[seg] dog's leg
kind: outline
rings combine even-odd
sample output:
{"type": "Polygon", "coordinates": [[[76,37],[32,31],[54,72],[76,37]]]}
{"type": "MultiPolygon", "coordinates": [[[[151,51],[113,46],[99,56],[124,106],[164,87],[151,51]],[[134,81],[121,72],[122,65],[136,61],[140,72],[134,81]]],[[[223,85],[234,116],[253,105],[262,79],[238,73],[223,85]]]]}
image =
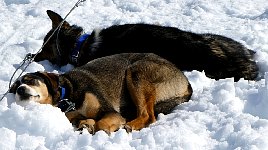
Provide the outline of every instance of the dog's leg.
{"type": "Polygon", "coordinates": [[[128,89],[131,97],[133,101],[137,108],[137,118],[127,123],[125,127],[127,131],[135,130],[139,130],[143,128],[156,121],[154,114],[154,107],[156,96],[155,89],[153,85],[147,81],[139,78],[138,76],[138,72],[132,73],[130,69],[127,70],[127,75],[126,80],[128,89]]]}
{"type": "Polygon", "coordinates": [[[70,122],[73,122],[80,114],[79,115],[78,111],[73,111],[65,113],[66,118],[67,117],[70,122]]]}
{"type": "Polygon", "coordinates": [[[85,118],[85,117],[81,115],[78,111],[73,111],[65,113],[65,115],[68,119],[74,126],[78,127],[80,120],[86,119],[85,118]]]}
{"type": "Polygon", "coordinates": [[[65,114],[68,119],[77,129],[78,130],[83,130],[81,129],[85,128],[89,131],[88,132],[92,134],[95,133],[95,129],[94,124],[95,126],[95,120],[91,119],[85,119],[85,117],[81,115],[78,111],[73,111],[69,112],[65,113],[65,114]]]}
{"type": "Polygon", "coordinates": [[[111,112],[111,113],[106,114],[98,121],[97,121],[95,125],[96,131],[102,130],[106,132],[108,134],[117,130],[121,127],[126,124],[125,118],[123,118],[120,114],[115,112],[111,112]]]}

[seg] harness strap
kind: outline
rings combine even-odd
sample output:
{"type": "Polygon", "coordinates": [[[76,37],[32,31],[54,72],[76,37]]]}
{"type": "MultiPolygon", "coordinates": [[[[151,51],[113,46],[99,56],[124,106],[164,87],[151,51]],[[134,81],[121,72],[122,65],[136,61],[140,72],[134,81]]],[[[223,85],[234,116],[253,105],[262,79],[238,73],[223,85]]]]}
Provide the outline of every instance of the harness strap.
{"type": "Polygon", "coordinates": [[[60,95],[61,93],[60,99],[64,99],[65,95],[65,90],[66,92],[65,88],[60,86],[59,89],[60,87],[60,95]]]}
{"type": "Polygon", "coordinates": [[[91,34],[84,34],[82,35],[77,39],[75,48],[72,50],[71,57],[71,61],[73,64],[77,64],[78,63],[78,59],[80,51],[82,45],[85,41],[90,35],[91,34]]]}

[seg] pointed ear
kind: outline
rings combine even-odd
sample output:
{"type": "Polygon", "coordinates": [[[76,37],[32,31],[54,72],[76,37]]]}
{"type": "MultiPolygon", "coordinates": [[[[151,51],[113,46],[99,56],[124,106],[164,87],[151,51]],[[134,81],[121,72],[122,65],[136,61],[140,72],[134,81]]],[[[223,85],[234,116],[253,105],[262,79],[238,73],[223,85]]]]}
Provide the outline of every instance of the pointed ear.
{"type": "Polygon", "coordinates": [[[17,89],[20,85],[20,81],[18,80],[14,82],[11,86],[9,90],[9,93],[11,93],[15,94],[17,89]]]}
{"type": "MultiPolygon", "coordinates": [[[[63,18],[58,14],[50,10],[47,10],[47,14],[51,20],[52,22],[52,27],[53,29],[57,28],[59,24],[63,21],[63,18]]],[[[65,28],[70,26],[68,22],[64,21],[63,26],[64,28],[65,26],[65,28]]]]}

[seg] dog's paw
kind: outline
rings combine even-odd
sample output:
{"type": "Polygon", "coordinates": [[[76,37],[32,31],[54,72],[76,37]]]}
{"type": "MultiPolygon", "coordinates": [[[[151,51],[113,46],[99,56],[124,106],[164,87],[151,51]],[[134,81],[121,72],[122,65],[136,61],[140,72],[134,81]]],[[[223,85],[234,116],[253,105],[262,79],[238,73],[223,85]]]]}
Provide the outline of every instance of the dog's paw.
{"type": "Polygon", "coordinates": [[[79,130],[87,129],[89,133],[93,134],[97,131],[95,131],[95,126],[94,128],[95,124],[95,121],[92,119],[89,119],[85,120],[81,120],[78,127],[79,130]]]}
{"type": "Polygon", "coordinates": [[[110,136],[111,135],[111,131],[107,129],[103,129],[103,130],[106,134],[110,136]]]}
{"type": "Polygon", "coordinates": [[[94,134],[95,134],[95,129],[93,125],[83,124],[82,127],[88,130],[89,133],[94,134]]]}
{"type": "Polygon", "coordinates": [[[126,125],[123,126],[123,127],[127,132],[128,133],[132,132],[132,127],[126,124],[126,125]]]}

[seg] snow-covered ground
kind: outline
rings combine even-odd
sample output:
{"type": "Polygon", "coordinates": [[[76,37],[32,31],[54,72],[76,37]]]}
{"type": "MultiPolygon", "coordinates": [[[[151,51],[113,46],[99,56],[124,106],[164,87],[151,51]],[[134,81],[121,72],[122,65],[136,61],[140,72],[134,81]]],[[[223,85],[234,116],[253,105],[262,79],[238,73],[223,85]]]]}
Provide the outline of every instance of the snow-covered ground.
{"type": "MultiPolygon", "coordinates": [[[[205,150],[223,150],[238,149],[247,150],[268,149],[268,73],[268,47],[268,5],[267,0],[147,0],[87,0],[75,9],[67,19],[72,24],[80,25],[89,33],[95,28],[104,28],[114,24],[135,23],[144,22],[176,27],[181,29],[199,33],[213,33],[227,36],[241,42],[247,47],[256,51],[256,60],[260,68],[261,80],[257,81],[247,81],[242,79],[238,82],[234,82],[232,78],[218,81],[207,78],[204,73],[195,71],[185,72],[193,87],[194,93],[190,101],[175,108],[171,114],[158,116],[157,122],[147,128],[127,134],[125,130],[120,130],[108,136],[105,132],[99,131],[94,136],[85,131],[81,134],[72,130],[72,126],[60,109],[49,105],[33,104],[23,107],[14,103],[14,94],[8,94],[0,103],[0,149],[7,150],[21,149],[26,150],[44,150],[48,149],[53,150],[57,149],[68,150],[80,149],[84,150],[99,149],[127,150],[132,149],[194,150],[198,149],[205,150]]],[[[0,0],[0,87],[0,97],[8,90],[9,81],[13,73],[27,53],[36,53],[42,45],[45,34],[51,29],[51,23],[46,13],[47,9],[53,10],[64,17],[77,1],[70,0],[0,0]]],[[[25,72],[44,71],[57,72],[61,73],[71,68],[71,66],[56,68],[47,61],[37,63],[33,62],[25,72]]]]}

